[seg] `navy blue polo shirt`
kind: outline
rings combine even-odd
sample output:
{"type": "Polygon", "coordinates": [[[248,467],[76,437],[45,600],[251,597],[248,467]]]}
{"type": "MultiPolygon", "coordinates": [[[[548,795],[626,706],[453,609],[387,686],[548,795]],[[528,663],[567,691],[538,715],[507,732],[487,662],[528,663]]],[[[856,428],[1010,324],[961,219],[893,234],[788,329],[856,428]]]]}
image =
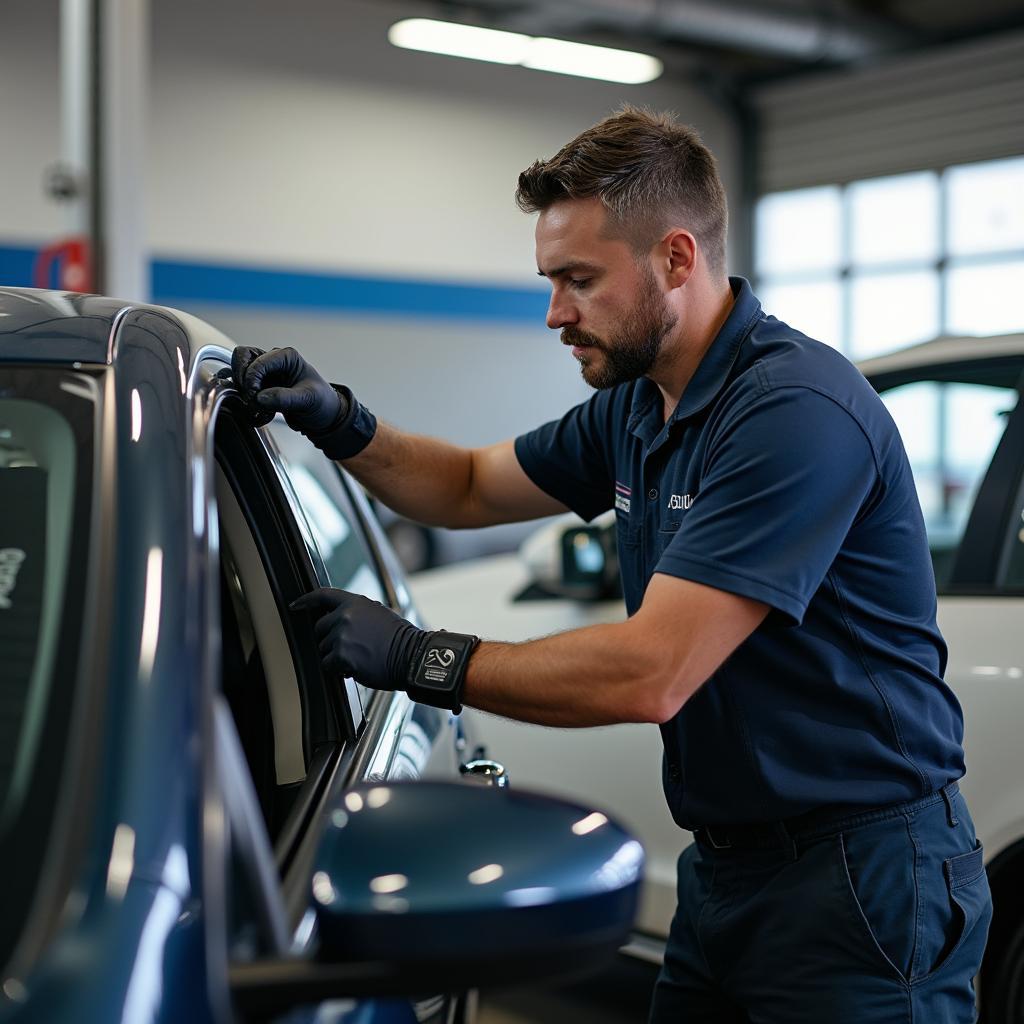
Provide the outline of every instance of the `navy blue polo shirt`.
{"type": "Polygon", "coordinates": [[[943,678],[947,651],[936,622],[935,585],[922,514],[901,438],[883,403],[856,368],[837,352],[765,314],[746,281],[733,277],[734,306],[666,424],[660,392],[646,377],[602,391],[556,420],[516,439],[518,462],[537,485],[587,520],[615,507],[619,559],[628,614],[637,611],[653,572],[687,579],[767,603],[768,617],[661,730],[664,742],[663,786],[674,818],[684,828],[785,819],[822,806],[875,806],[918,798],[963,775],[962,712],[943,678]]]}

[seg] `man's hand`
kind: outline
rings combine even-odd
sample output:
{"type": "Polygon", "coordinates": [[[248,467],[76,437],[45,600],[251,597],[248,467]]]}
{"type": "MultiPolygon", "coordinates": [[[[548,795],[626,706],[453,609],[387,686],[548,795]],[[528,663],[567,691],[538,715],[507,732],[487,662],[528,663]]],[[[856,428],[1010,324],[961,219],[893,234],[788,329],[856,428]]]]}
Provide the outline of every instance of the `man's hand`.
{"type": "Polygon", "coordinates": [[[313,611],[318,617],[315,630],[324,669],[329,673],[353,677],[366,686],[387,690],[405,690],[414,700],[459,712],[466,668],[471,654],[480,641],[474,636],[419,629],[378,602],[337,589],[321,588],[299,598],[290,605],[294,611],[313,611]]]}
{"type": "Polygon", "coordinates": [[[348,411],[347,404],[339,393],[293,348],[276,348],[268,352],[256,348],[236,347],[232,354],[232,371],[235,384],[245,399],[270,412],[282,412],[289,426],[306,434],[326,431],[342,420],[348,411]]]}
{"type": "Polygon", "coordinates": [[[426,631],[419,629],[382,604],[359,595],[332,588],[320,588],[299,598],[290,605],[293,610],[314,612],[318,617],[315,627],[323,667],[327,673],[352,677],[368,687],[389,690],[405,690],[408,684],[409,669],[418,648],[427,635],[426,631]]]}
{"type": "Polygon", "coordinates": [[[232,374],[235,384],[245,401],[257,409],[273,414],[281,411],[289,426],[305,434],[325,455],[334,460],[350,458],[364,450],[375,437],[377,422],[375,417],[356,400],[349,388],[330,384],[293,348],[277,348],[267,352],[256,348],[238,347],[232,352],[232,374]]]}

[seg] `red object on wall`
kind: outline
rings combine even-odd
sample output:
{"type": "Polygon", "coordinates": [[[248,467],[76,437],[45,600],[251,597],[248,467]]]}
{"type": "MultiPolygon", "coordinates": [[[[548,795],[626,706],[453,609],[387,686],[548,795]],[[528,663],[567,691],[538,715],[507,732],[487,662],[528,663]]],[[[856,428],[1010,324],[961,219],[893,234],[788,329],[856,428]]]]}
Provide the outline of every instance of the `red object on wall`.
{"type": "Polygon", "coordinates": [[[56,265],[58,274],[57,288],[68,291],[83,292],[91,291],[94,286],[90,243],[85,236],[73,236],[58,241],[43,248],[37,255],[33,273],[33,286],[40,288],[50,288],[52,268],[56,265]]]}

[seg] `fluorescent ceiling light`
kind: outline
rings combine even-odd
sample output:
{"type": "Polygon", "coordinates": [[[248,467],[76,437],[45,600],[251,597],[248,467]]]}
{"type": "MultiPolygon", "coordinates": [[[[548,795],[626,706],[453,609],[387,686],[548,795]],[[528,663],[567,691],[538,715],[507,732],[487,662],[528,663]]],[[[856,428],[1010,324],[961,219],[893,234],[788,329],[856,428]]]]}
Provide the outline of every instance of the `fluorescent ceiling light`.
{"type": "Polygon", "coordinates": [[[394,24],[389,30],[388,37],[390,42],[398,47],[511,65],[520,64],[525,56],[531,37],[524,35],[426,19],[407,19],[394,24]]]}
{"type": "Polygon", "coordinates": [[[604,47],[425,19],[407,19],[393,24],[388,33],[389,41],[397,47],[510,65],[519,65],[533,69],[629,84],[639,84],[651,81],[660,76],[663,70],[663,62],[649,55],[604,47]]]}
{"type": "Polygon", "coordinates": [[[646,54],[541,37],[531,39],[529,49],[522,64],[528,68],[629,84],[638,84],[651,81],[661,75],[663,68],[662,62],[646,54]]]}

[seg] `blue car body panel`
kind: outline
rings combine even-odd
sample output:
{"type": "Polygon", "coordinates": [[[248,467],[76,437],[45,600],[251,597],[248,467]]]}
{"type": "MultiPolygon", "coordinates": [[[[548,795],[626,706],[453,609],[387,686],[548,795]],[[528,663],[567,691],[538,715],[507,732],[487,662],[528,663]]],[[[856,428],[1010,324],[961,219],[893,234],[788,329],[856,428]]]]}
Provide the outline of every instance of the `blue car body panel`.
{"type": "MultiPolygon", "coordinates": [[[[92,369],[99,390],[93,564],[82,568],[92,579],[83,663],[75,699],[92,705],[94,727],[67,756],[91,759],[96,775],[85,793],[68,780],[76,800],[87,802],[73,876],[51,933],[26,963],[26,972],[8,975],[0,1020],[85,1024],[231,1020],[223,930],[222,872],[217,820],[223,814],[212,778],[210,700],[216,688],[216,636],[209,626],[216,567],[208,565],[210,425],[211,411],[197,385],[197,363],[214,352],[226,363],[231,343],[199,320],[156,307],[142,307],[105,298],[17,289],[0,291],[0,372],[6,364],[55,363],[92,369]]],[[[406,1000],[360,1000],[339,1018],[349,1024],[400,1024],[417,1019],[406,1000]]],[[[417,706],[417,736],[450,744],[454,734],[447,713],[417,706]]],[[[313,1019],[314,1009],[289,1014],[287,1020],[313,1019]]]]}

